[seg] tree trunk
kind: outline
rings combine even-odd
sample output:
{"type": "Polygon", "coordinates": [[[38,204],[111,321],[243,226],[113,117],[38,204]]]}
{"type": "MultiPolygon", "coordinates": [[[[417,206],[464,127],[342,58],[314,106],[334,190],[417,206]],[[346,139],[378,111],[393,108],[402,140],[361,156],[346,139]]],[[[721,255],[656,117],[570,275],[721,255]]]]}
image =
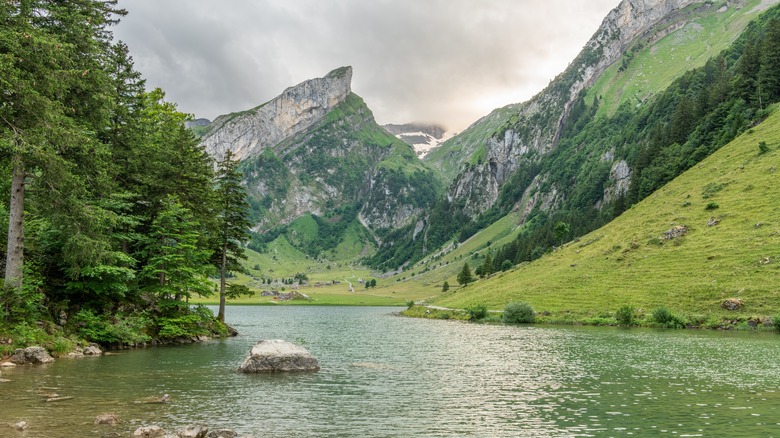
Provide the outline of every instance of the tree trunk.
{"type": "Polygon", "coordinates": [[[5,285],[8,287],[17,288],[22,286],[23,274],[24,250],[24,218],[25,176],[24,163],[21,156],[17,155],[13,157],[13,162],[9,216],[6,265],[5,276],[5,285]]]}
{"type": "Polygon", "coordinates": [[[23,158],[19,155],[14,155],[13,162],[9,216],[7,250],[5,276],[5,287],[18,288],[22,286],[23,274],[24,250],[24,218],[25,174],[23,158]]]}
{"type": "Polygon", "coordinates": [[[225,320],[225,310],[226,288],[226,278],[227,256],[227,245],[225,244],[222,249],[222,257],[220,271],[220,292],[219,290],[220,299],[219,303],[218,320],[223,324],[225,320]]]}

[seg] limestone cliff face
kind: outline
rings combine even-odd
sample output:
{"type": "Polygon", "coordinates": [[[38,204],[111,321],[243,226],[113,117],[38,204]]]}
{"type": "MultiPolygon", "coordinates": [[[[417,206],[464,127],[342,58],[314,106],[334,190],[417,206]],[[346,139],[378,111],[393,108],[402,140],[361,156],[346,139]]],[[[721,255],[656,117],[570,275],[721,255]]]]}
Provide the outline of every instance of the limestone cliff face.
{"type": "Polygon", "coordinates": [[[250,110],[221,116],[214,120],[208,133],[203,137],[202,142],[208,152],[217,159],[221,158],[228,149],[232,150],[235,156],[241,160],[260,153],[266,148],[272,147],[284,140],[308,128],[345,100],[351,93],[352,67],[343,67],[328,73],[325,77],[309,80],[287,89],[278,97],[260,106],[250,110]]]}
{"type": "MultiPolygon", "coordinates": [[[[474,217],[495,203],[501,187],[523,161],[539,161],[555,147],[561,135],[565,121],[581,92],[593,84],[608,66],[619,60],[630,43],[645,32],[663,25],[675,12],[701,0],[625,0],[606,17],[601,26],[567,70],[556,78],[546,89],[527,102],[507,106],[478,121],[460,135],[445,143],[437,154],[432,154],[428,163],[444,172],[448,171],[446,161],[458,155],[460,159],[471,163],[463,167],[453,179],[449,191],[450,199],[466,199],[466,213],[474,217]]],[[[542,197],[538,197],[534,202],[541,202],[542,197]]],[[[555,205],[548,202],[545,206],[555,205]]]]}
{"type": "Polygon", "coordinates": [[[266,231],[292,222],[303,215],[310,214],[336,221],[358,215],[364,225],[372,230],[391,230],[408,225],[441,195],[441,186],[432,171],[421,163],[410,146],[397,139],[377,124],[372,113],[360,97],[351,92],[352,67],[342,67],[319,79],[310,80],[288,89],[277,98],[252,110],[218,117],[210,126],[202,141],[209,153],[219,160],[230,149],[241,162],[257,232],[266,231]]]}

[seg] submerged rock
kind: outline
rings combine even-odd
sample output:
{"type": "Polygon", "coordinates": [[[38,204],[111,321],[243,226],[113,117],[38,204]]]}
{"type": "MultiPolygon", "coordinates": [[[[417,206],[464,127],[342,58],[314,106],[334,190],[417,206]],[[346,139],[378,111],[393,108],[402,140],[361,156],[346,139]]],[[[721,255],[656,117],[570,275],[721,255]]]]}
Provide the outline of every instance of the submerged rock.
{"type": "Polygon", "coordinates": [[[49,355],[45,348],[36,346],[32,346],[24,349],[17,349],[10,358],[10,362],[19,365],[32,364],[36,365],[50,363],[54,361],[53,357],[49,355]]]}
{"type": "Polygon", "coordinates": [[[312,371],[318,371],[320,368],[317,359],[312,356],[307,350],[300,346],[283,340],[263,340],[255,344],[251,350],[250,354],[242,363],[239,368],[240,372],[248,373],[283,372],[312,371]]]}
{"type": "Polygon", "coordinates": [[[116,425],[120,422],[118,416],[113,413],[107,413],[96,416],[93,424],[116,425]]]}
{"type": "Polygon", "coordinates": [[[208,426],[201,424],[197,425],[189,425],[182,428],[176,430],[176,436],[179,438],[206,438],[208,431],[208,426]]]}
{"type": "Polygon", "coordinates": [[[151,438],[164,437],[165,433],[161,427],[157,426],[144,426],[136,429],[132,436],[135,437],[151,438]]]}
{"type": "Polygon", "coordinates": [[[238,433],[231,429],[218,429],[220,430],[215,430],[208,433],[207,438],[234,438],[238,437],[238,433]]]}

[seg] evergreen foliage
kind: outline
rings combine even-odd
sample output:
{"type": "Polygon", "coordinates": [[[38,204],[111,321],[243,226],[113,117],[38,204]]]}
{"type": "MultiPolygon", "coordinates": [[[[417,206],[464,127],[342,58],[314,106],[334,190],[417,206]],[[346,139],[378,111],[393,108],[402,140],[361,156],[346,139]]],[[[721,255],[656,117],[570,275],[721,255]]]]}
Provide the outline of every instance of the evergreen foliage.
{"type": "MultiPolygon", "coordinates": [[[[184,124],[188,117],[167,101],[161,89],[147,91],[125,44],[114,41],[110,28],[124,13],[113,0],[83,1],[24,0],[0,3],[0,148],[0,193],[5,201],[0,222],[10,233],[0,235],[1,255],[6,269],[0,301],[0,332],[11,332],[42,320],[56,321],[65,333],[76,333],[92,341],[113,344],[146,342],[151,339],[203,333],[222,334],[225,328],[207,311],[190,309],[185,300],[194,293],[209,294],[214,286],[206,277],[214,272],[213,257],[221,255],[215,243],[226,236],[224,224],[230,221],[229,246],[238,240],[246,223],[225,219],[241,211],[238,191],[233,190],[230,207],[225,209],[224,179],[215,181],[213,162],[184,124]]],[[[238,255],[237,247],[230,247],[228,254],[238,255]]]]}
{"type": "Polygon", "coordinates": [[[457,276],[457,280],[460,285],[465,286],[474,281],[474,278],[468,263],[464,263],[463,268],[457,276]]]}

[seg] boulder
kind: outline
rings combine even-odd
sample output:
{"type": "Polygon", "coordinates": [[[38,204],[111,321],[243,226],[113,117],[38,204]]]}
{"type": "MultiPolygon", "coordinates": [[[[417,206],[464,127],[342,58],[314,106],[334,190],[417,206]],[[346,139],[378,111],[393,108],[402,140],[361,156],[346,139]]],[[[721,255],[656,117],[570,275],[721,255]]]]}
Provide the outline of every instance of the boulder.
{"type": "Polygon", "coordinates": [[[27,422],[25,421],[19,421],[13,425],[13,428],[18,431],[24,431],[28,429],[29,427],[27,422]]]}
{"type": "Polygon", "coordinates": [[[733,311],[738,310],[742,308],[744,304],[742,300],[738,298],[729,298],[722,303],[721,307],[727,310],[733,311]]]}
{"type": "Polygon", "coordinates": [[[238,437],[238,433],[230,429],[218,429],[220,430],[215,430],[208,433],[207,438],[234,438],[238,437]]]}
{"type": "Polygon", "coordinates": [[[98,356],[103,354],[102,350],[95,344],[90,344],[90,345],[82,350],[82,354],[86,356],[98,356]]]}
{"type": "Polygon", "coordinates": [[[107,413],[96,416],[93,424],[113,425],[111,426],[116,425],[120,422],[118,416],[113,413],[107,413]]]}
{"type": "Polygon", "coordinates": [[[161,427],[157,426],[144,426],[136,429],[133,434],[132,437],[154,438],[165,437],[165,432],[161,427]]]}
{"type": "Polygon", "coordinates": [[[198,425],[188,425],[182,428],[176,430],[176,436],[179,438],[206,438],[208,431],[208,427],[202,423],[198,425]]]}
{"type": "Polygon", "coordinates": [[[39,364],[44,364],[53,362],[54,360],[43,347],[32,346],[24,349],[17,349],[9,360],[17,365],[32,364],[38,365],[39,364]]]}
{"type": "Polygon", "coordinates": [[[312,356],[307,350],[300,346],[283,340],[261,340],[252,347],[250,354],[242,363],[238,370],[245,373],[287,372],[308,371],[317,371],[320,369],[317,359],[312,356]]]}

